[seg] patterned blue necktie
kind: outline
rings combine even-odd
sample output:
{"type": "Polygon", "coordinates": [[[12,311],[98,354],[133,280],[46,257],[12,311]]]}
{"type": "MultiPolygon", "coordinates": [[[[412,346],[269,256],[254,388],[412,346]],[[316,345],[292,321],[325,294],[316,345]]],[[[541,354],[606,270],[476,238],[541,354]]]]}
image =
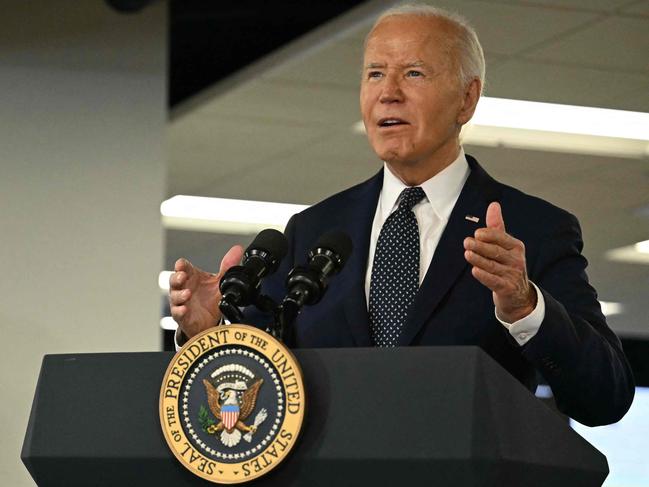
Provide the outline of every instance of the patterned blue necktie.
{"type": "Polygon", "coordinates": [[[408,312],[419,286],[420,256],[419,230],[416,218],[411,209],[426,196],[421,187],[411,187],[402,190],[398,207],[386,220],[380,232],[376,248],[371,275],[369,299],[370,335],[374,345],[380,347],[395,347],[405,322],[408,312]]]}

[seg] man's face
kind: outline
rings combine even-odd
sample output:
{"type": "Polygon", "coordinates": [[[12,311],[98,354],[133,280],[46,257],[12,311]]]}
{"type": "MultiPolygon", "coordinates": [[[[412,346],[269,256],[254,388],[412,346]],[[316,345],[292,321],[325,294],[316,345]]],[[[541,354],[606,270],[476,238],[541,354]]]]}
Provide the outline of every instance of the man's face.
{"type": "Polygon", "coordinates": [[[441,19],[411,16],[394,16],[386,19],[377,25],[369,37],[365,51],[360,96],[361,112],[371,146],[380,158],[395,167],[451,162],[457,156],[459,128],[466,120],[464,91],[458,78],[458,71],[449,48],[448,37],[454,34],[453,27],[441,19]]]}

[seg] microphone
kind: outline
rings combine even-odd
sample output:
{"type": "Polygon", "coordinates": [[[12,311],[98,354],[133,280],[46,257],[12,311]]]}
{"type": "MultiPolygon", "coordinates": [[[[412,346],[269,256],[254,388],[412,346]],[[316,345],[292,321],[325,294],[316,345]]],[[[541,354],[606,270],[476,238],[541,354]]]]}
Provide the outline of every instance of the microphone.
{"type": "Polygon", "coordinates": [[[341,231],[331,231],[321,236],[316,243],[308,253],[308,265],[295,267],[288,275],[286,285],[288,292],[282,303],[282,316],[284,324],[289,326],[297,316],[303,306],[317,304],[322,298],[327,289],[329,278],[342,270],[352,251],[352,242],[348,235],[341,231]]]}
{"type": "Polygon", "coordinates": [[[286,256],[288,249],[288,244],[285,236],[279,231],[272,229],[265,229],[260,232],[245,251],[241,265],[232,267],[225,273],[220,283],[222,297],[219,307],[226,317],[232,322],[242,322],[243,318],[239,307],[247,306],[255,302],[259,294],[261,279],[276,271],[282,259],[286,256]]]}

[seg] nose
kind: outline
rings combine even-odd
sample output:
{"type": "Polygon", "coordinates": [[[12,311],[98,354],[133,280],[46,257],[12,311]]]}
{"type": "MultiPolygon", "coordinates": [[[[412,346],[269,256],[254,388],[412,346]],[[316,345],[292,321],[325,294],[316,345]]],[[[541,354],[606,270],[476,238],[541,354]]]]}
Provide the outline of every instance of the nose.
{"type": "Polygon", "coordinates": [[[403,101],[404,96],[400,86],[398,75],[395,73],[387,73],[383,81],[382,89],[381,94],[379,99],[381,103],[398,103],[403,101]]]}

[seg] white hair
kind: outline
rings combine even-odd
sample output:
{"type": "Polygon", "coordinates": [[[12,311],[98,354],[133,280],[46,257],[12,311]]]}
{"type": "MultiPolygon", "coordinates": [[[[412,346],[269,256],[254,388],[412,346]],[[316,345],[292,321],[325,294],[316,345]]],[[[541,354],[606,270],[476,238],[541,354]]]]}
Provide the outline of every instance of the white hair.
{"type": "Polygon", "coordinates": [[[409,16],[430,17],[443,19],[454,25],[458,32],[454,40],[454,47],[458,56],[459,80],[466,86],[474,79],[479,79],[481,83],[481,90],[485,82],[485,64],[484,53],[475,30],[467,20],[459,14],[426,4],[418,3],[406,3],[391,8],[383,12],[375,22],[366,39],[365,44],[376,26],[388,17],[399,16],[409,16]]]}

